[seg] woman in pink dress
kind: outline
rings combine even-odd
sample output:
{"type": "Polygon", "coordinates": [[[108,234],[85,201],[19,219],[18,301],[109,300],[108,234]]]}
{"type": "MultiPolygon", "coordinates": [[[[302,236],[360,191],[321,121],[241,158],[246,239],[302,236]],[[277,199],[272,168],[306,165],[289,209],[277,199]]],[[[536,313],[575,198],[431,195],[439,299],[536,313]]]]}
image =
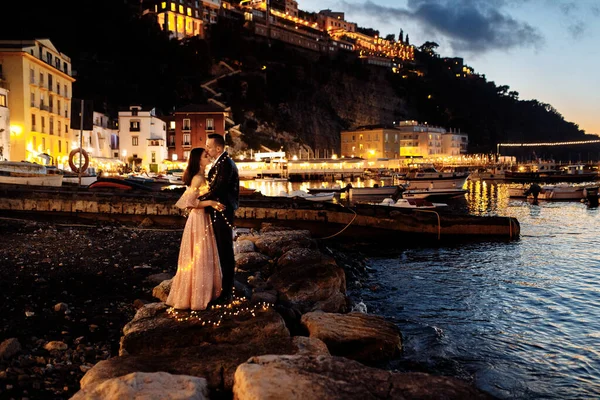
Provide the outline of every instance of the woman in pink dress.
{"type": "Polygon", "coordinates": [[[177,202],[176,206],[189,211],[182,237],[178,261],[178,267],[166,304],[176,309],[204,310],[210,301],[217,298],[220,294],[222,289],[222,276],[217,247],[210,217],[205,211],[204,207],[212,207],[219,211],[223,211],[225,206],[214,200],[199,201],[198,197],[209,188],[205,176],[205,170],[210,161],[208,154],[204,148],[194,148],[190,153],[188,164],[183,176],[183,180],[187,187],[186,191],[177,202]]]}

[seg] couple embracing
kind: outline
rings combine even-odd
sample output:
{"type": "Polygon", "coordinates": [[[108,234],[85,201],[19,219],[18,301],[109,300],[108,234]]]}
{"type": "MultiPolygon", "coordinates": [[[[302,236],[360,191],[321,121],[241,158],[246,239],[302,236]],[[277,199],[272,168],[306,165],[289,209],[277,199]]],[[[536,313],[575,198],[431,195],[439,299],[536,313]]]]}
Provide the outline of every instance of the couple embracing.
{"type": "Polygon", "coordinates": [[[185,192],[177,202],[176,206],[189,211],[182,237],[178,261],[178,267],[166,304],[176,309],[205,310],[209,304],[219,303],[224,304],[229,303],[232,299],[234,280],[235,261],[233,247],[233,232],[234,214],[239,202],[239,179],[237,167],[226,151],[224,137],[219,134],[210,134],[207,139],[206,148],[195,148],[191,150],[187,167],[182,178],[187,188],[185,192]],[[207,166],[213,162],[207,176],[205,173],[207,166]]]}

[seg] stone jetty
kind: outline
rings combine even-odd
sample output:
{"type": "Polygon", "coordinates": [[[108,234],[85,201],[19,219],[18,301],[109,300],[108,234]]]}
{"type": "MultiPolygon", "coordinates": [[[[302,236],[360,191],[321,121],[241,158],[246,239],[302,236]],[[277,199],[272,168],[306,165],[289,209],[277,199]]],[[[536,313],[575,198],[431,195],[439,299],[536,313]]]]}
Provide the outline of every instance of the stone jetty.
{"type": "Polygon", "coordinates": [[[264,226],[259,232],[249,232],[236,240],[236,296],[230,306],[215,306],[200,312],[175,312],[163,304],[170,290],[170,280],[166,279],[154,288],[153,295],[159,301],[143,305],[132,320],[124,326],[118,356],[98,362],[81,379],[81,388],[71,399],[133,398],[139,396],[150,398],[189,399],[221,398],[248,399],[464,399],[487,399],[491,396],[458,379],[421,373],[400,373],[381,369],[388,362],[402,355],[402,336],[397,326],[378,316],[352,311],[351,301],[346,295],[346,273],[333,259],[319,251],[315,240],[308,231],[264,226]]]}

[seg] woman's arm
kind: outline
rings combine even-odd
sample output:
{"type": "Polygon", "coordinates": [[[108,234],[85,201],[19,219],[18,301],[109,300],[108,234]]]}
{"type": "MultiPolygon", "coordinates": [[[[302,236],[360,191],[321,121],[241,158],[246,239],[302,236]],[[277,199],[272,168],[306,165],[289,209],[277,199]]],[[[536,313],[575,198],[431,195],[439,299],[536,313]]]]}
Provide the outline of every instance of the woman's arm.
{"type": "Polygon", "coordinates": [[[197,208],[213,207],[215,210],[219,211],[223,211],[225,210],[225,206],[219,202],[214,200],[203,200],[198,202],[197,208]]]}

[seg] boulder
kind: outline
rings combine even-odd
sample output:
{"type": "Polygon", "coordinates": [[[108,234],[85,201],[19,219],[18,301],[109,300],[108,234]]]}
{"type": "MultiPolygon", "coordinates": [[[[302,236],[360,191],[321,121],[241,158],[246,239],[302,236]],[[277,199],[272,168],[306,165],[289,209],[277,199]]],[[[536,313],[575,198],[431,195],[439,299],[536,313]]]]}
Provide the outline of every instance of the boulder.
{"type": "Polygon", "coordinates": [[[277,268],[282,269],[290,267],[300,267],[309,264],[336,264],[334,258],[323,255],[319,250],[306,248],[293,248],[282,255],[277,261],[277,268]]]}
{"type": "Polygon", "coordinates": [[[176,400],[201,400],[208,399],[208,391],[206,379],[192,376],[180,375],[174,375],[164,372],[145,373],[143,372],[134,372],[129,374],[115,378],[109,379],[92,385],[88,385],[76,393],[70,400],[92,400],[115,399],[153,399],[176,400]]]}
{"type": "Polygon", "coordinates": [[[234,251],[236,255],[239,254],[253,252],[255,251],[255,247],[253,241],[246,239],[238,239],[234,244],[234,251]]]}
{"type": "Polygon", "coordinates": [[[396,325],[387,321],[383,317],[356,312],[345,314],[339,314],[319,312],[313,312],[302,315],[301,324],[308,330],[310,337],[322,340],[326,345],[332,355],[341,356],[369,364],[375,364],[391,360],[399,355],[402,349],[402,343],[401,334],[396,325]]]}
{"type": "Polygon", "coordinates": [[[319,310],[330,312],[346,312],[347,306],[345,275],[343,269],[333,263],[319,263],[300,266],[290,266],[279,270],[269,277],[267,283],[277,290],[279,301],[288,302],[297,307],[303,312],[319,310]]]}
{"type": "MultiPolygon", "coordinates": [[[[281,316],[271,308],[264,310],[256,305],[257,310],[253,316],[249,311],[235,316],[228,315],[234,310],[221,308],[198,312],[195,317],[184,320],[178,320],[164,312],[147,317],[143,317],[143,311],[146,307],[140,309],[132,321],[125,325],[123,329],[124,335],[121,339],[121,354],[139,355],[144,354],[155,354],[168,349],[190,347],[203,344],[247,344],[267,342],[275,338],[289,338],[290,334],[281,316]]],[[[245,302],[238,309],[251,306],[245,302]]],[[[183,319],[190,314],[185,313],[183,319]]]]}
{"type": "Polygon", "coordinates": [[[277,231],[265,233],[262,233],[254,243],[258,251],[272,258],[280,257],[281,255],[294,248],[316,248],[316,242],[311,238],[309,230],[291,230],[289,231],[277,231]]]}
{"type": "Polygon", "coordinates": [[[235,255],[236,268],[240,270],[252,272],[259,270],[268,264],[271,259],[265,255],[257,252],[246,252],[244,253],[240,253],[235,255]]]}
{"type": "Polygon", "coordinates": [[[145,282],[147,282],[154,285],[158,285],[164,281],[170,280],[175,276],[171,273],[163,272],[164,273],[159,273],[150,275],[145,278],[145,282]]]}
{"type": "Polygon", "coordinates": [[[266,355],[252,358],[237,368],[234,379],[233,396],[235,400],[266,399],[341,400],[386,399],[397,400],[414,399],[493,399],[493,397],[456,378],[434,376],[422,373],[396,373],[364,366],[358,362],[341,357],[294,355],[266,355]]]}

